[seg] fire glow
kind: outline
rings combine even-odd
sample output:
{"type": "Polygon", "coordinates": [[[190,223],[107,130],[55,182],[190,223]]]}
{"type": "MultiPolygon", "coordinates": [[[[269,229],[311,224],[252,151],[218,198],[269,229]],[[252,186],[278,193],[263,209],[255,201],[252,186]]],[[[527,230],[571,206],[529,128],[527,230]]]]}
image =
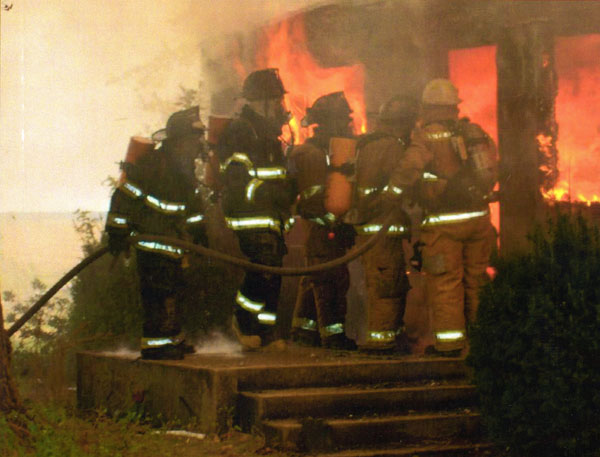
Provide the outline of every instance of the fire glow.
{"type": "MultiPolygon", "coordinates": [[[[542,193],[545,199],[557,201],[577,201],[589,204],[600,201],[600,191],[597,178],[600,174],[600,62],[597,57],[600,52],[600,35],[557,38],[555,46],[555,63],[559,81],[559,88],[556,100],[556,118],[559,126],[558,143],[559,157],[558,165],[560,179],[554,188],[542,193]]],[[[464,101],[460,104],[461,114],[472,117],[473,121],[479,123],[497,142],[496,109],[496,81],[495,46],[451,51],[449,57],[450,77],[459,89],[459,94],[464,101]]],[[[549,147],[548,138],[541,135],[536,138],[542,152],[549,147]]]]}
{"type": "MultiPolygon", "coordinates": [[[[459,90],[459,97],[463,100],[459,106],[461,116],[467,116],[474,122],[479,124],[493,139],[497,143],[497,117],[496,110],[497,104],[496,95],[497,77],[495,60],[496,56],[496,46],[484,46],[475,48],[455,50],[449,51],[449,70],[450,78],[459,90]]],[[[492,203],[490,207],[492,223],[499,231],[499,203],[492,203]]]]}
{"type": "Polygon", "coordinates": [[[555,188],[546,193],[544,197],[561,201],[579,201],[589,204],[599,201],[600,188],[598,181],[600,170],[600,64],[598,57],[600,50],[600,34],[582,36],[557,38],[555,45],[555,63],[559,81],[558,94],[556,100],[556,116],[559,127],[558,136],[558,147],[559,153],[558,166],[560,174],[560,180],[555,188]]]}
{"type": "Polygon", "coordinates": [[[303,18],[300,14],[265,29],[256,59],[257,67],[262,68],[271,67],[278,68],[285,87],[288,92],[286,96],[286,103],[293,116],[290,126],[294,135],[294,143],[302,143],[310,134],[309,129],[300,128],[300,122],[306,111],[318,97],[332,92],[343,91],[353,111],[355,133],[366,133],[366,112],[364,98],[364,67],[360,64],[339,67],[323,68],[316,61],[308,49],[303,18]]]}

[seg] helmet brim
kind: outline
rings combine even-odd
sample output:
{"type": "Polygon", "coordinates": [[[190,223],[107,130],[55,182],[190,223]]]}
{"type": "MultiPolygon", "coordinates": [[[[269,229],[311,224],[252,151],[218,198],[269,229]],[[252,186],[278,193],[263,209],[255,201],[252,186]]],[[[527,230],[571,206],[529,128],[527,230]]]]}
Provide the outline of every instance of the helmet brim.
{"type": "Polygon", "coordinates": [[[155,132],[151,135],[151,139],[155,142],[161,142],[168,138],[167,137],[166,128],[164,128],[155,132]]]}

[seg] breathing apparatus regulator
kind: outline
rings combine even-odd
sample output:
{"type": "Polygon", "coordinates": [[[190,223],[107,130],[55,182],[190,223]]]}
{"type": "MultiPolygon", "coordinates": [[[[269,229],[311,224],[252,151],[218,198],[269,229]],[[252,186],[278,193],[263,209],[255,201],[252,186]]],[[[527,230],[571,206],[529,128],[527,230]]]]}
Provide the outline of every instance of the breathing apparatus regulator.
{"type": "Polygon", "coordinates": [[[452,145],[454,149],[458,154],[469,172],[471,180],[469,190],[473,195],[488,203],[496,200],[497,196],[493,189],[496,179],[496,175],[497,159],[496,150],[493,140],[476,124],[471,123],[467,118],[463,118],[456,123],[456,128],[451,139],[452,145]]]}
{"type": "MultiPolygon", "coordinates": [[[[456,122],[452,122],[451,129],[452,135],[450,139],[454,150],[459,156],[469,175],[470,181],[468,190],[472,193],[475,198],[479,198],[487,203],[495,200],[496,196],[493,190],[496,179],[497,156],[494,142],[479,125],[470,122],[468,118],[462,118],[456,122]]],[[[426,105],[447,106],[456,106],[462,101],[458,96],[458,90],[450,80],[440,78],[430,81],[426,86],[422,95],[422,103],[426,105]]]]}

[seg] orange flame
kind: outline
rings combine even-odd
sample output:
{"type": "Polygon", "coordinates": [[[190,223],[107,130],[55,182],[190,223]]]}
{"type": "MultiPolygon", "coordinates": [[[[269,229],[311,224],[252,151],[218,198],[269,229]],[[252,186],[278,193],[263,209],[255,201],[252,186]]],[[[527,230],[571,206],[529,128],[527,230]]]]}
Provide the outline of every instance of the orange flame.
{"type": "Polygon", "coordinates": [[[247,75],[247,72],[241,58],[242,50],[241,50],[239,41],[233,39],[232,44],[232,65],[238,76],[241,81],[245,79],[247,75]]]}
{"type": "Polygon", "coordinates": [[[590,207],[592,203],[600,202],[600,196],[597,194],[593,194],[589,196],[582,193],[577,193],[572,199],[569,190],[570,187],[568,181],[561,180],[555,187],[547,192],[542,193],[544,198],[548,200],[568,202],[566,201],[575,201],[583,203],[590,207]]]}
{"type": "Polygon", "coordinates": [[[559,154],[558,168],[562,179],[557,185],[549,199],[581,201],[589,204],[598,201],[600,186],[598,179],[600,172],[600,107],[600,62],[597,57],[600,50],[600,34],[582,36],[557,38],[555,45],[555,61],[559,82],[558,93],[556,101],[556,115],[559,126],[558,146],[559,154]]]}
{"type": "Polygon", "coordinates": [[[304,117],[306,110],[318,97],[332,92],[343,91],[353,111],[353,115],[355,132],[366,132],[367,124],[364,97],[364,69],[362,65],[358,64],[350,66],[323,68],[317,63],[307,47],[303,17],[299,15],[281,22],[266,29],[263,36],[257,57],[257,65],[262,68],[271,67],[278,68],[285,87],[288,92],[286,99],[287,105],[294,118],[290,126],[296,143],[303,142],[311,133],[309,129],[299,128],[300,120],[304,117]]]}
{"type": "MultiPolygon", "coordinates": [[[[559,154],[558,166],[561,179],[553,189],[542,193],[544,198],[550,201],[579,201],[589,206],[600,201],[600,186],[597,178],[600,174],[600,90],[600,62],[597,57],[600,50],[600,35],[557,38],[555,48],[555,65],[559,80],[559,87],[556,103],[556,116],[559,127],[559,135],[557,143],[559,154]]],[[[495,46],[450,51],[449,56],[450,77],[458,88],[460,97],[464,100],[460,105],[461,115],[467,115],[480,124],[497,141],[495,46]]],[[[536,138],[542,152],[549,148],[551,139],[541,135],[536,138]]],[[[498,214],[493,214],[494,225],[498,226],[498,214]]],[[[493,212],[498,211],[492,207],[493,212]]]]}
{"type": "MultiPolygon", "coordinates": [[[[496,59],[496,46],[484,46],[468,49],[452,50],[449,54],[449,70],[450,78],[459,90],[459,96],[464,101],[459,105],[461,116],[467,116],[482,127],[494,140],[497,145],[496,85],[497,81],[495,57],[496,59]]],[[[492,223],[498,231],[500,227],[499,204],[494,203],[490,205],[492,223]]]]}

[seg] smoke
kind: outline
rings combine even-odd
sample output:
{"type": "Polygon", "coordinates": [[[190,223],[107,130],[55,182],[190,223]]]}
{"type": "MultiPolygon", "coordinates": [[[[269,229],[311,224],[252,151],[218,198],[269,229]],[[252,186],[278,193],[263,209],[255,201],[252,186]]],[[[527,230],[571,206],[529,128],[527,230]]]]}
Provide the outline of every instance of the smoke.
{"type": "Polygon", "coordinates": [[[117,163],[123,159],[130,135],[147,135],[163,127],[170,113],[178,109],[177,102],[184,88],[198,91],[196,102],[208,109],[207,94],[212,90],[203,65],[202,50],[232,35],[241,34],[260,24],[321,2],[314,0],[156,0],[129,0],[125,2],[97,0],[82,2],[75,0],[21,0],[0,16],[2,33],[1,48],[0,120],[2,127],[0,134],[0,205],[4,211],[28,212],[41,211],[73,211],[78,208],[106,212],[110,192],[101,185],[106,177],[119,175],[117,163]]]}
{"type": "Polygon", "coordinates": [[[114,350],[105,351],[101,352],[106,355],[127,358],[136,358],[140,357],[140,353],[139,349],[135,350],[124,346],[122,346],[114,350]]]}
{"type": "MultiPolygon", "coordinates": [[[[241,345],[236,341],[231,340],[230,338],[220,332],[214,331],[205,337],[201,338],[194,342],[195,354],[204,355],[216,355],[235,358],[243,356],[241,345]]],[[[112,356],[128,358],[136,358],[140,357],[140,350],[131,348],[126,346],[121,346],[115,349],[103,351],[103,354],[112,356]]]]}
{"type": "Polygon", "coordinates": [[[321,0],[272,0],[261,2],[226,0],[219,3],[219,8],[209,8],[203,16],[199,18],[197,27],[211,32],[203,35],[200,46],[201,47],[203,74],[206,84],[205,89],[212,95],[211,104],[214,114],[229,115],[238,107],[235,100],[239,95],[239,88],[242,80],[248,72],[254,70],[257,40],[256,31],[282,20],[287,16],[328,3],[321,0]]]}
{"type": "Polygon", "coordinates": [[[242,347],[237,341],[233,341],[221,333],[217,332],[213,332],[206,338],[197,341],[194,345],[197,354],[208,355],[224,355],[230,357],[242,357],[242,347]]]}
{"type": "Polygon", "coordinates": [[[274,20],[279,20],[289,14],[294,13],[317,6],[335,2],[320,0],[263,0],[259,2],[251,0],[219,0],[217,4],[211,0],[190,1],[188,4],[175,19],[180,26],[191,27],[191,30],[206,38],[222,38],[223,35],[249,31],[257,27],[265,25],[274,20]]]}

